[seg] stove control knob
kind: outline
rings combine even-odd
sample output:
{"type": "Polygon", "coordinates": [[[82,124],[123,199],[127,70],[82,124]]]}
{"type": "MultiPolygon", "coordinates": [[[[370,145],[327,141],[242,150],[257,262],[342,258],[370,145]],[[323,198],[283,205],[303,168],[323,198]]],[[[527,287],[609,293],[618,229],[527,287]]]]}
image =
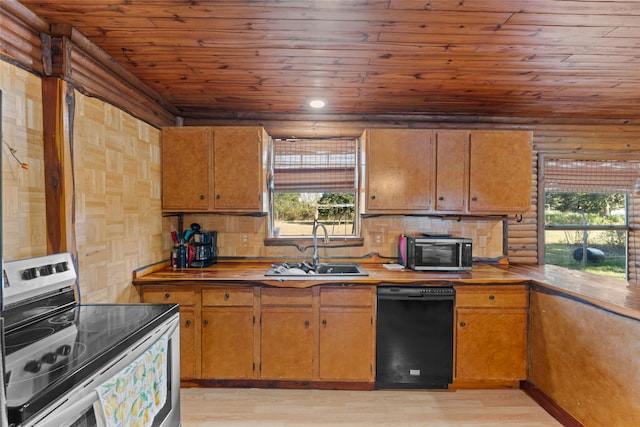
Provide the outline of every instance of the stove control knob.
{"type": "Polygon", "coordinates": [[[57,354],[52,352],[48,352],[42,356],[41,361],[48,364],[52,364],[56,362],[57,358],[57,354]]]}
{"type": "Polygon", "coordinates": [[[25,280],[30,280],[35,278],[39,276],[39,270],[35,268],[28,268],[30,269],[25,269],[22,273],[22,278],[25,280]]]}
{"type": "Polygon", "coordinates": [[[67,344],[61,346],[55,351],[59,354],[58,355],[66,356],[70,354],[71,352],[71,346],[67,344]]]}
{"type": "Polygon", "coordinates": [[[33,373],[38,373],[40,370],[42,365],[40,361],[34,360],[30,360],[32,361],[27,362],[24,368],[25,371],[33,373]]]}
{"type": "Polygon", "coordinates": [[[62,272],[69,270],[69,267],[67,262],[61,262],[55,265],[55,271],[59,273],[62,272]]]}
{"type": "Polygon", "coordinates": [[[54,272],[53,269],[53,265],[45,265],[41,267],[40,268],[40,275],[42,276],[46,276],[51,274],[54,272]]]}

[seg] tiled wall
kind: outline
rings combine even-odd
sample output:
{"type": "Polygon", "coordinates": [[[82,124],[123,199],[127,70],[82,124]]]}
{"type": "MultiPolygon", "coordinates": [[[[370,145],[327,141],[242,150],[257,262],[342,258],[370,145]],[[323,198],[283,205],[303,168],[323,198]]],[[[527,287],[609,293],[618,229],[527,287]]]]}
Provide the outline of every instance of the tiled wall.
{"type": "Polygon", "coordinates": [[[2,94],[2,184],[3,210],[2,214],[3,228],[2,238],[3,256],[5,261],[43,255],[47,253],[43,138],[42,97],[41,79],[36,76],[0,60],[0,88],[2,94]],[[20,160],[28,165],[28,169],[24,169],[16,159],[12,157],[10,148],[15,150],[15,154],[20,160]]]}
{"type": "MultiPolygon", "coordinates": [[[[424,232],[439,233],[449,233],[455,235],[474,239],[474,257],[489,258],[497,258],[503,255],[503,222],[495,219],[483,220],[470,220],[456,221],[414,216],[379,216],[362,219],[362,236],[364,240],[364,246],[358,247],[334,248],[320,249],[320,257],[365,257],[369,254],[392,258],[397,258],[397,242],[400,234],[412,234],[424,232]],[[481,235],[486,241],[484,248],[479,244],[481,235]]],[[[267,234],[268,221],[266,217],[235,216],[227,215],[185,215],[183,220],[185,229],[193,222],[200,224],[203,230],[217,231],[219,255],[225,257],[263,257],[268,258],[285,256],[290,257],[310,257],[313,249],[309,248],[302,252],[292,246],[264,246],[264,240],[267,234]]],[[[165,217],[163,238],[165,249],[165,258],[168,258],[172,244],[169,232],[178,228],[178,217],[165,217]]]]}
{"type": "Polygon", "coordinates": [[[160,131],[116,108],[97,99],[87,97],[76,92],[76,102],[74,136],[74,157],[76,212],[76,232],[79,268],[83,302],[106,302],[117,303],[138,301],[138,295],[130,285],[132,270],[156,262],[163,258],[161,202],[161,164],[160,131]]]}

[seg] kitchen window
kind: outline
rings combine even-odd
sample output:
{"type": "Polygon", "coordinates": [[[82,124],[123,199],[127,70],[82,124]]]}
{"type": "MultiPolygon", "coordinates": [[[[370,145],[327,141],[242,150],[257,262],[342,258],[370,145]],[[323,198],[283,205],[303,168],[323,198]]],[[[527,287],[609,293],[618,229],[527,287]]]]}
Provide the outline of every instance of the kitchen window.
{"type": "Polygon", "coordinates": [[[301,139],[297,138],[281,139],[273,138],[270,152],[270,177],[269,181],[270,203],[270,238],[286,239],[308,238],[312,236],[314,225],[319,222],[325,225],[330,238],[354,238],[359,236],[359,222],[357,194],[358,184],[358,138],[301,139]]]}
{"type": "Polygon", "coordinates": [[[544,263],[628,280],[628,259],[635,259],[638,254],[628,242],[635,240],[630,225],[636,216],[634,206],[640,184],[640,161],[623,160],[561,159],[544,158],[543,162],[544,204],[544,263]]]}

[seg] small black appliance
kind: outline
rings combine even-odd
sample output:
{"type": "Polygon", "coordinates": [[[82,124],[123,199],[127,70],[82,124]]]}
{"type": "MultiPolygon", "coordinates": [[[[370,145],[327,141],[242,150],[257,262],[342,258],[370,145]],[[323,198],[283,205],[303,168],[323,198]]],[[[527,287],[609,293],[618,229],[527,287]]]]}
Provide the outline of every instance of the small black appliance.
{"type": "Polygon", "coordinates": [[[192,247],[193,253],[193,257],[188,267],[201,268],[214,264],[217,260],[218,251],[217,250],[217,231],[201,231],[201,226],[194,222],[191,226],[192,233],[189,242],[192,247]]]}

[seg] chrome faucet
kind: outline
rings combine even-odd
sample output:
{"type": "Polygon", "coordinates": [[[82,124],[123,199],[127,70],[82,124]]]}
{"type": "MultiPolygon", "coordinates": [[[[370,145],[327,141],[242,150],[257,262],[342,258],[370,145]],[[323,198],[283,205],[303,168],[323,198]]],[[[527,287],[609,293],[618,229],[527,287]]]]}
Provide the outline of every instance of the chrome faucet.
{"type": "Polygon", "coordinates": [[[314,267],[318,265],[319,259],[318,253],[317,230],[318,228],[322,228],[324,231],[324,242],[326,245],[330,241],[326,227],[323,223],[315,222],[313,229],[313,245],[314,249],[312,257],[312,262],[314,267]]]}

